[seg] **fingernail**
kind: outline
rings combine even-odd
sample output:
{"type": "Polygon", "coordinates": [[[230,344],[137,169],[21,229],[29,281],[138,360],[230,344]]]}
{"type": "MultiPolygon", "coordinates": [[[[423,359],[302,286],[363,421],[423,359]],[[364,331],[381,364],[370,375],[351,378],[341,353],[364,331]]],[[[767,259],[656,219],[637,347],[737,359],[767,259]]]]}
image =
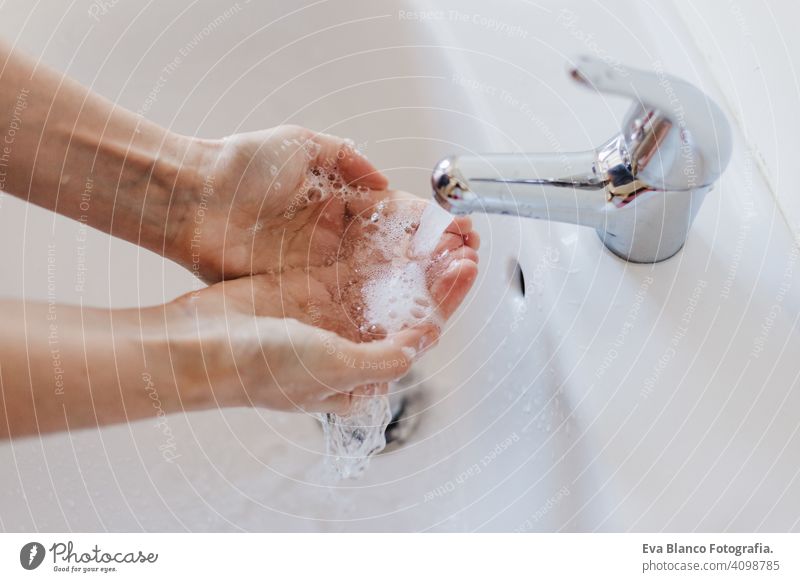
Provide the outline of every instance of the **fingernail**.
{"type": "Polygon", "coordinates": [[[453,274],[459,271],[462,267],[461,262],[463,261],[460,259],[456,259],[449,263],[442,276],[443,278],[448,277],[453,274]]]}
{"type": "Polygon", "coordinates": [[[419,341],[418,346],[418,352],[422,352],[434,344],[438,338],[438,330],[430,330],[424,334],[419,341]]]}

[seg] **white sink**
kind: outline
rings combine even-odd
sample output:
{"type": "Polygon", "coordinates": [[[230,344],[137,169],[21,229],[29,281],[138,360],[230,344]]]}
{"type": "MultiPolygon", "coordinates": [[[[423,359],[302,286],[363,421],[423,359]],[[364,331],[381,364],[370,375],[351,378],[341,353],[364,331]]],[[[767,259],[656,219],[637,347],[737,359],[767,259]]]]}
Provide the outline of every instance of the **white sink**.
{"type": "MultiPolygon", "coordinates": [[[[701,209],[685,249],[671,260],[654,266],[628,264],[609,254],[591,229],[508,217],[474,217],[483,239],[480,279],[437,348],[420,363],[414,378],[424,399],[416,431],[407,445],[376,457],[364,477],[328,490],[320,478],[321,431],[310,417],[244,409],[168,417],[177,459],[170,463],[161,456],[167,438],[152,422],[22,441],[0,447],[1,474],[0,525],[7,530],[271,530],[778,531],[799,529],[800,501],[798,429],[800,354],[797,246],[751,158],[738,140],[730,168],[701,209]]],[[[163,4],[145,10],[120,2],[93,21],[84,0],[68,11],[52,0],[43,9],[5,8],[0,32],[119,102],[181,132],[212,136],[290,122],[353,137],[399,187],[427,195],[430,169],[445,154],[468,152],[587,150],[616,131],[627,102],[605,99],[571,83],[564,72],[569,58],[580,53],[624,57],[626,64],[652,68],[654,62],[715,94],[678,21],[666,4],[661,13],[632,0],[586,6],[579,2],[459,2],[456,9],[434,3],[329,2],[312,5],[242,2],[225,18],[226,5],[207,2],[163,4]],[[199,34],[201,39],[148,104],[163,68],[199,34]]],[[[63,301],[119,306],[164,301],[192,287],[189,275],[151,255],[93,232],[87,244],[85,291],[74,288],[78,226],[5,198],[0,215],[3,243],[25,236],[27,259],[5,257],[10,280],[0,283],[0,292],[45,298],[47,243],[59,243],[58,298],[63,301]]]]}

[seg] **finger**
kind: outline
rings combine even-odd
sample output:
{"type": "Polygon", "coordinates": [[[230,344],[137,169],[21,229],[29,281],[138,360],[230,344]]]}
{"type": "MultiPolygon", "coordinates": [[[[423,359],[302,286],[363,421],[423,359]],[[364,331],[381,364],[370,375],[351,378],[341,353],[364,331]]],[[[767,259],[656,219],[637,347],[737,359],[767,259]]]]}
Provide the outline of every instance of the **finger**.
{"type": "Polygon", "coordinates": [[[479,232],[475,231],[471,220],[469,217],[458,217],[455,221],[459,229],[459,233],[464,243],[464,244],[477,251],[480,246],[480,237],[479,232]]]}
{"type": "Polygon", "coordinates": [[[476,251],[480,248],[480,236],[478,232],[473,230],[465,235],[463,238],[466,245],[476,251]]]}
{"type": "Polygon", "coordinates": [[[320,145],[320,150],[315,161],[318,165],[327,166],[337,165],[345,181],[351,184],[363,185],[371,189],[382,190],[388,188],[388,180],[355,146],[352,141],[319,132],[313,139],[320,145]]]}
{"type": "Polygon", "coordinates": [[[325,412],[345,415],[358,405],[361,399],[370,398],[377,396],[385,396],[388,392],[388,383],[381,383],[379,384],[370,384],[358,386],[348,392],[338,392],[327,398],[316,406],[316,412],[325,412]]]}
{"type": "Polygon", "coordinates": [[[390,190],[369,190],[364,197],[358,197],[348,201],[348,208],[351,214],[355,216],[368,217],[378,210],[387,216],[392,216],[407,223],[409,230],[405,232],[413,233],[418,227],[420,217],[423,213],[426,202],[417,196],[402,191],[390,190]]]}
{"type": "Polygon", "coordinates": [[[331,369],[330,384],[335,388],[347,390],[359,385],[394,381],[406,375],[415,357],[437,341],[439,332],[436,326],[428,324],[405,330],[383,340],[363,343],[358,343],[340,338],[336,344],[336,359],[345,364],[331,369]]]}
{"type": "Polygon", "coordinates": [[[455,262],[463,260],[469,261],[477,264],[478,260],[478,255],[476,250],[466,246],[461,246],[440,255],[434,259],[427,274],[430,286],[438,279],[442,277],[447,269],[455,262]]]}
{"type": "Polygon", "coordinates": [[[469,233],[473,230],[472,222],[470,216],[456,216],[446,229],[446,232],[456,234],[460,236],[463,236],[469,233]]]}
{"type": "MultiPolygon", "coordinates": [[[[472,222],[470,218],[465,216],[460,216],[453,219],[449,226],[445,230],[435,248],[435,254],[440,255],[445,251],[451,252],[463,246],[466,246],[474,250],[478,249],[480,242],[480,238],[472,229],[472,222]]],[[[477,255],[475,255],[475,262],[477,262],[477,255]]]]}
{"type": "MultiPolygon", "coordinates": [[[[435,279],[431,287],[431,295],[436,302],[438,311],[445,319],[449,318],[461,303],[477,278],[477,267],[476,262],[468,258],[459,258],[451,262],[440,276],[435,279]]],[[[474,250],[464,246],[461,250],[474,252],[474,250]]]]}
{"type": "Polygon", "coordinates": [[[450,253],[464,246],[464,241],[461,235],[448,232],[443,233],[434,250],[434,256],[441,256],[445,255],[445,252],[450,253]]]}
{"type": "Polygon", "coordinates": [[[392,381],[406,375],[415,354],[427,344],[436,341],[426,329],[404,331],[389,339],[363,343],[350,341],[334,332],[319,328],[290,319],[284,319],[283,324],[287,339],[297,359],[295,373],[288,374],[298,383],[307,387],[304,391],[312,402],[322,400],[337,392],[348,392],[360,385],[392,381]]]}
{"type": "Polygon", "coordinates": [[[470,246],[466,245],[462,237],[449,233],[445,233],[437,245],[433,257],[441,259],[440,263],[448,264],[453,260],[460,258],[466,258],[478,263],[478,254],[476,250],[470,246]]]}
{"type": "Polygon", "coordinates": [[[349,392],[339,392],[330,397],[306,407],[307,412],[323,413],[330,414],[345,415],[350,412],[352,405],[352,398],[349,392]]]}
{"type": "Polygon", "coordinates": [[[400,345],[402,350],[413,361],[417,359],[426,351],[435,346],[438,342],[441,331],[441,325],[436,322],[428,320],[427,322],[422,323],[393,335],[386,341],[392,341],[400,345]]]}

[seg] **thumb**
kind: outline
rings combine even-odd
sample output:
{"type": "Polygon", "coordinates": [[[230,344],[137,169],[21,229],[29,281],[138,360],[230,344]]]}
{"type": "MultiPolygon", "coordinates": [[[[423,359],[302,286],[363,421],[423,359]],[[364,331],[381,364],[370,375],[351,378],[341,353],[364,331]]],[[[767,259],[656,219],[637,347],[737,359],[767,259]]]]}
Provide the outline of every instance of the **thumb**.
{"type": "Polygon", "coordinates": [[[361,185],[376,190],[382,190],[388,188],[388,180],[355,146],[353,141],[323,133],[317,133],[314,139],[320,146],[320,150],[315,162],[320,165],[336,165],[340,170],[345,181],[351,184],[361,185]]]}
{"type": "Polygon", "coordinates": [[[345,392],[361,385],[394,381],[407,374],[414,359],[438,340],[439,331],[437,327],[430,325],[408,329],[382,340],[363,343],[353,342],[337,336],[333,344],[337,364],[331,367],[330,376],[327,380],[332,387],[345,392]]]}

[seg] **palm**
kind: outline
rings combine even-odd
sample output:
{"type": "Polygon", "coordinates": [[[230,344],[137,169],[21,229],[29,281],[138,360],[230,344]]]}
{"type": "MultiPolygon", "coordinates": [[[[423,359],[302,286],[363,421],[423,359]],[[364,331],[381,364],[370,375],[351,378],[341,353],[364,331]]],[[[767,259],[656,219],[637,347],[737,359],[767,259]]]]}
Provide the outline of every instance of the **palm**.
{"type": "MultiPolygon", "coordinates": [[[[341,140],[292,126],[274,130],[234,136],[215,146],[213,191],[196,207],[204,210],[192,219],[185,214],[175,241],[181,249],[192,248],[191,264],[194,272],[209,282],[223,281],[191,296],[191,310],[206,313],[210,322],[238,332],[228,337],[232,367],[246,369],[252,384],[263,387],[266,375],[275,383],[254,399],[271,407],[284,408],[289,404],[316,411],[347,411],[355,391],[401,376],[409,361],[406,349],[417,350],[435,340],[440,326],[462,301],[475,278],[479,239],[467,217],[452,220],[436,246],[436,230],[427,253],[412,252],[416,226],[426,202],[410,195],[386,190],[388,182],[368,161],[341,140]],[[247,340],[248,321],[256,326],[264,353],[254,354],[247,340]],[[405,305],[405,310],[375,300],[374,294],[406,286],[389,299],[405,305]],[[396,226],[392,241],[375,235],[387,223],[396,226]],[[395,369],[376,367],[379,362],[406,363],[395,369]],[[267,370],[258,367],[259,355],[267,358],[267,370]],[[349,363],[356,360],[370,365],[358,368],[349,363]],[[411,272],[414,286],[402,280],[411,272]],[[318,183],[322,169],[327,183],[318,183]],[[390,341],[372,341],[390,335],[390,341]],[[252,321],[251,314],[266,318],[252,321]]],[[[219,329],[210,330],[211,338],[219,338],[219,329]]]]}
{"type": "Polygon", "coordinates": [[[432,255],[416,256],[411,252],[416,226],[425,204],[422,200],[400,192],[371,192],[363,198],[349,201],[334,198],[303,209],[279,231],[267,234],[273,239],[266,248],[274,248],[274,257],[269,261],[276,267],[265,274],[226,283],[227,294],[230,299],[252,303],[256,315],[293,318],[336,333],[353,341],[370,341],[406,327],[421,325],[432,319],[441,321],[449,317],[463,299],[476,275],[477,239],[467,219],[456,219],[442,236],[432,255]],[[364,290],[375,284],[375,278],[411,270],[424,274],[422,295],[404,299],[412,308],[401,309],[392,317],[392,310],[382,313],[379,305],[371,307],[364,290]],[[390,222],[393,228],[400,226],[405,234],[387,245],[379,230],[381,221],[390,222]],[[378,224],[371,221],[372,215],[378,215],[378,224]]]}
{"type": "Polygon", "coordinates": [[[295,126],[284,126],[271,130],[233,136],[225,140],[215,162],[212,194],[205,197],[205,209],[200,220],[188,220],[184,237],[191,237],[199,273],[206,280],[213,281],[273,271],[279,268],[281,260],[288,260],[299,250],[307,254],[310,249],[303,235],[309,223],[315,223],[322,229],[331,232],[330,240],[321,237],[314,243],[323,245],[335,242],[341,231],[343,215],[322,218],[314,204],[306,208],[297,195],[307,185],[309,173],[313,168],[331,167],[350,184],[360,184],[362,188],[385,189],[387,185],[385,178],[344,140],[319,134],[295,126]]]}

